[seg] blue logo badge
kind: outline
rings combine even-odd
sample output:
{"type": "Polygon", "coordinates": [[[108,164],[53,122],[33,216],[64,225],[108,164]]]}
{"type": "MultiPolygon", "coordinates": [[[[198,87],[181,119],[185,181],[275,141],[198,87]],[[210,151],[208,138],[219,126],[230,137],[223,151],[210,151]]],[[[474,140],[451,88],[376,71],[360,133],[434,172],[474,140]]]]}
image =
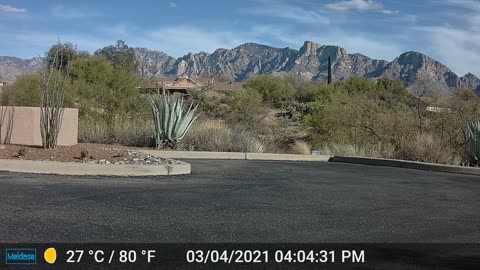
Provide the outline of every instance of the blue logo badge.
{"type": "Polygon", "coordinates": [[[5,251],[5,263],[8,265],[36,265],[37,263],[37,258],[36,249],[30,248],[7,248],[5,251]]]}

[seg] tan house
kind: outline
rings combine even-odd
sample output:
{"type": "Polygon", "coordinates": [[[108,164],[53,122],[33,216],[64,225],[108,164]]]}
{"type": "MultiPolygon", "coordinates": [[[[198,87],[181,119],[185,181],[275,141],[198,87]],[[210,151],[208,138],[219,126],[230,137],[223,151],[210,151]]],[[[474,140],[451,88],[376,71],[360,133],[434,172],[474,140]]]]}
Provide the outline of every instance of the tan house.
{"type": "Polygon", "coordinates": [[[219,82],[212,78],[198,78],[181,77],[177,78],[160,78],[153,81],[146,82],[143,86],[137,87],[142,93],[155,94],[159,94],[168,93],[173,94],[177,93],[184,94],[188,94],[188,90],[196,89],[200,89],[211,90],[225,94],[242,88],[244,83],[238,82],[219,82]]]}

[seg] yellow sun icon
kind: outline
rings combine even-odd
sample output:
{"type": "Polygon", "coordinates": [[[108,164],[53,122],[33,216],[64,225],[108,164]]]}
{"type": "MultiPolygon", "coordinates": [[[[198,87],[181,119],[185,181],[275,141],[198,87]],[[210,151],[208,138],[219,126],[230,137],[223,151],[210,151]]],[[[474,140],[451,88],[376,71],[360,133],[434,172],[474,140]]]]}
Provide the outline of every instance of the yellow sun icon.
{"type": "Polygon", "coordinates": [[[44,258],[46,262],[50,264],[54,264],[57,258],[57,254],[55,248],[51,247],[52,248],[48,248],[44,253],[44,258]]]}

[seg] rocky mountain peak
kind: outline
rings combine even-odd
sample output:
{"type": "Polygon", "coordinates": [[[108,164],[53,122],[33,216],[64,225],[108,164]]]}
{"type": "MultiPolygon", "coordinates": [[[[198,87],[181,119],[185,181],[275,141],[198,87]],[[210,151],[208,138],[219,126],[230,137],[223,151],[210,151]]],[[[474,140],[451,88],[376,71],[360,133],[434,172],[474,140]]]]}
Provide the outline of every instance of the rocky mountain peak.
{"type": "MultiPolygon", "coordinates": [[[[358,53],[350,54],[342,47],[330,45],[321,45],[312,41],[305,41],[302,47],[298,50],[287,48],[277,48],[255,43],[246,43],[232,49],[217,49],[211,54],[205,52],[191,53],[176,59],[162,52],[140,48],[134,48],[141,76],[156,76],[160,77],[169,76],[212,77],[216,75],[225,75],[237,81],[243,81],[253,75],[264,74],[278,74],[293,73],[310,79],[326,81],[328,71],[328,57],[332,58],[332,70],[334,80],[342,80],[352,76],[361,76],[374,79],[385,77],[402,80],[409,86],[415,83],[420,72],[425,72],[447,91],[460,87],[468,87],[476,90],[480,93],[480,79],[470,73],[462,77],[458,76],[443,64],[422,53],[411,51],[402,54],[390,62],[383,60],[377,60],[358,53]]],[[[37,59],[22,59],[11,57],[0,57],[0,79],[11,81],[19,75],[41,69],[41,61],[37,59]]]]}
{"type": "Polygon", "coordinates": [[[430,65],[442,66],[443,69],[444,67],[442,64],[438,62],[426,55],[418,52],[413,51],[409,51],[400,55],[395,61],[402,65],[407,65],[411,67],[412,68],[428,67],[430,65]]]}
{"type": "Polygon", "coordinates": [[[321,48],[321,45],[312,41],[305,41],[303,45],[300,49],[299,53],[301,54],[312,55],[316,55],[318,50],[321,48]]]}

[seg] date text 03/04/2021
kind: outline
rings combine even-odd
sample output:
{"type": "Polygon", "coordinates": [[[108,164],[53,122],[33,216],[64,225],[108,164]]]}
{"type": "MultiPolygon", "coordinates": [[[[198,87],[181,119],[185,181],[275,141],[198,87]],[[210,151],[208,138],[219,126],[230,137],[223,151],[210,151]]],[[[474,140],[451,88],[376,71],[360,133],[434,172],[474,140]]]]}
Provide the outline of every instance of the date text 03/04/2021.
{"type": "Polygon", "coordinates": [[[280,263],[336,263],[365,263],[365,250],[275,250],[277,251],[260,250],[188,250],[186,256],[187,263],[267,263],[271,262],[280,263]]]}

